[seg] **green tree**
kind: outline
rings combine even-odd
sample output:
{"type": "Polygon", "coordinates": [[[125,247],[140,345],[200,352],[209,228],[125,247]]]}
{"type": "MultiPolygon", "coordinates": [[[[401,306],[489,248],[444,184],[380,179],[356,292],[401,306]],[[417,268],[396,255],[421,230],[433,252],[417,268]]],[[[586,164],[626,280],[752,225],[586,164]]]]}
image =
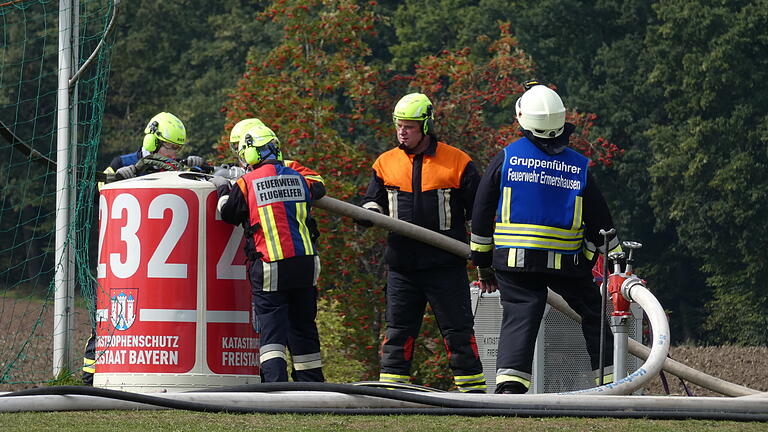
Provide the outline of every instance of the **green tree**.
{"type": "Polygon", "coordinates": [[[644,245],[637,255],[638,271],[673,317],[670,323],[674,340],[692,340],[699,337],[705,304],[711,293],[700,270],[701,263],[681,241],[675,228],[656,213],[651,205],[652,185],[648,168],[653,151],[645,132],[654,125],[665,122],[663,87],[647,79],[656,61],[649,53],[646,35],[657,19],[651,3],[640,0],[607,0],[596,2],[573,0],[547,0],[519,9],[513,28],[522,48],[534,58],[540,78],[556,84],[568,107],[598,113],[599,117],[595,121],[595,132],[606,137],[625,151],[620,163],[607,167],[596,167],[594,172],[611,208],[621,239],[641,241],[644,245]]]}
{"type": "Polygon", "coordinates": [[[105,166],[115,155],[137,150],[140,146],[146,121],[157,113],[165,110],[176,114],[186,125],[188,136],[187,152],[208,156],[221,133],[225,119],[222,108],[227,99],[228,93],[242,73],[247,52],[250,46],[258,53],[258,47],[272,43],[278,36],[271,27],[254,25],[256,14],[263,7],[263,3],[240,0],[221,2],[190,0],[183,2],[168,2],[153,0],[121,2],[112,67],[111,86],[106,114],[101,163],[105,166]]]}
{"type": "Polygon", "coordinates": [[[669,121],[651,127],[648,134],[654,155],[650,172],[653,185],[652,205],[664,224],[674,228],[681,241],[700,262],[715,295],[708,305],[710,314],[705,321],[708,342],[766,344],[768,339],[764,331],[768,314],[765,253],[768,224],[764,216],[768,210],[764,197],[768,192],[767,155],[768,131],[768,61],[768,1],[744,1],[688,2],[680,0],[655,4],[659,24],[649,34],[649,50],[656,65],[648,80],[663,89],[665,97],[664,112],[669,121]]]}
{"type": "Polygon", "coordinates": [[[392,20],[398,40],[391,48],[394,66],[401,70],[410,70],[419,58],[424,56],[437,55],[446,50],[469,49],[468,56],[474,61],[491,57],[488,49],[492,41],[500,38],[499,23],[512,21],[517,11],[517,2],[505,0],[483,0],[479,1],[457,0],[407,0],[400,5],[395,12],[392,20]]]}

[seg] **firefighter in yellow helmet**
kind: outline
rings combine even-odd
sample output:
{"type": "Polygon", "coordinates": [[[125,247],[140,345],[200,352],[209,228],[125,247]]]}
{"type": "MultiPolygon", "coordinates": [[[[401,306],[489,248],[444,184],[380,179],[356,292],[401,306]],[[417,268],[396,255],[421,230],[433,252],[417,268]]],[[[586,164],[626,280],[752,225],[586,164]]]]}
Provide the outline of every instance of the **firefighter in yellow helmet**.
{"type": "MultiPolygon", "coordinates": [[[[113,175],[115,180],[122,180],[154,172],[188,169],[199,171],[206,171],[210,169],[202,157],[192,155],[177,161],[177,153],[187,141],[186,129],[179,118],[169,112],[161,112],[151,118],[144,129],[144,136],[141,148],[134,152],[116,156],[104,171],[105,174],[113,175]]],[[[91,336],[86,344],[82,370],[83,383],[91,386],[96,368],[96,355],[95,346],[96,338],[95,329],[92,328],[91,336]]],[[[104,185],[100,182],[99,189],[104,185]]]]}
{"type": "MultiPolygon", "coordinates": [[[[516,102],[516,115],[524,136],[508,145],[492,159],[481,180],[474,203],[471,236],[472,261],[478,268],[481,292],[493,292],[499,289],[503,315],[496,364],[496,393],[526,393],[530,387],[535,342],[545,308],[548,287],[562,296],[582,318],[582,327],[593,369],[598,374],[600,361],[601,295],[593,280],[591,271],[595,261],[598,247],[603,251],[601,229],[610,230],[614,225],[606,203],[589,171],[589,159],[567,147],[575,126],[565,122],[565,108],[559,95],[544,85],[533,85],[516,102]]],[[[604,357],[604,382],[612,382],[612,337],[606,325],[604,357]]],[[[620,250],[619,241],[615,236],[608,243],[608,252],[620,250]]]]}
{"type": "Polygon", "coordinates": [[[168,112],[161,112],[151,118],[144,130],[144,136],[141,149],[136,152],[116,157],[105,172],[113,171],[117,180],[131,178],[153,172],[185,170],[208,172],[211,167],[207,165],[201,156],[192,155],[179,160],[177,154],[187,142],[187,135],[185,126],[179,118],[168,112]]]}
{"type": "Polygon", "coordinates": [[[293,367],[292,380],[319,382],[324,381],[320,351],[319,337],[316,325],[317,280],[320,269],[319,255],[308,226],[310,219],[312,202],[325,194],[324,183],[310,180],[284,163],[279,140],[272,130],[261,124],[246,130],[238,140],[238,156],[247,166],[247,172],[232,185],[229,180],[222,177],[214,177],[210,180],[217,188],[219,212],[225,222],[243,226],[246,233],[246,252],[249,280],[251,284],[254,310],[260,324],[260,358],[263,382],[283,382],[288,380],[286,348],[291,353],[293,367]]]}
{"type": "MultiPolygon", "coordinates": [[[[394,233],[390,233],[384,258],[388,267],[386,298],[387,329],[382,349],[380,382],[407,383],[410,379],[414,343],[418,336],[426,304],[432,307],[449,353],[449,365],[453,371],[455,384],[461,392],[485,392],[486,385],[475,339],[465,259],[440,249],[394,233]]],[[[470,216],[479,175],[470,157],[464,152],[437,139],[435,133],[433,104],[425,94],[411,93],[401,98],[394,108],[393,119],[398,146],[380,155],[374,163],[372,174],[362,207],[406,221],[467,243],[466,224],[470,216]]]]}

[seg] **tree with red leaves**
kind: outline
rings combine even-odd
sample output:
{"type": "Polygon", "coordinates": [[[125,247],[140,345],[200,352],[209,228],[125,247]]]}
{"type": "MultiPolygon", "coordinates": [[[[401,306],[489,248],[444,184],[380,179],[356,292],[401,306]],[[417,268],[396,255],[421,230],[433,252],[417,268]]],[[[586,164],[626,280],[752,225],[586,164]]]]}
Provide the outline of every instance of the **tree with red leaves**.
{"type": "MultiPolygon", "coordinates": [[[[274,130],[280,138],[286,158],[297,160],[321,173],[325,179],[329,197],[356,202],[367,183],[374,156],[396,143],[390,114],[398,97],[408,92],[417,91],[428,95],[436,107],[436,127],[438,135],[470,154],[482,170],[490,157],[520,133],[513,123],[514,101],[524,91],[520,83],[534,75],[532,62],[519,48],[507,25],[501,26],[502,37],[490,44],[489,61],[470,60],[469,50],[447,51],[420,59],[413,74],[397,74],[372,61],[368,41],[376,37],[380,21],[374,10],[375,2],[362,4],[349,0],[277,0],[258,17],[259,22],[270,21],[281,26],[284,33],[282,42],[261,59],[249,59],[243,75],[224,110],[228,120],[225,133],[242,118],[258,117],[274,130]],[[507,121],[493,123],[491,116],[499,117],[508,112],[507,121]]],[[[385,233],[378,229],[362,231],[348,220],[321,210],[316,212],[322,236],[319,242],[323,270],[319,284],[322,296],[332,299],[331,308],[342,317],[343,345],[331,349],[342,351],[346,358],[363,364],[364,376],[344,378],[355,380],[372,379],[378,375],[378,353],[382,335],[384,303],[384,268],[381,262],[385,233]]],[[[417,343],[413,374],[419,384],[448,388],[452,382],[441,338],[432,317],[428,315],[424,321],[421,338],[417,343]]],[[[592,141],[589,130],[597,117],[593,114],[568,112],[568,120],[578,125],[573,146],[597,163],[609,165],[621,151],[601,138],[592,141]]],[[[232,158],[224,136],[217,147],[222,160],[232,158]]]]}

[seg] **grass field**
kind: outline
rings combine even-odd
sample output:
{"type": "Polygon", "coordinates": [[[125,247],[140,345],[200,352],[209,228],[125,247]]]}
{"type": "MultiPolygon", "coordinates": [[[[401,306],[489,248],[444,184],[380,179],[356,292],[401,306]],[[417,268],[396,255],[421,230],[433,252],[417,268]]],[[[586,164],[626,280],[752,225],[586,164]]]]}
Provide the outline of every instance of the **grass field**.
{"type": "Polygon", "coordinates": [[[196,413],[183,411],[94,411],[88,412],[31,413],[0,414],[0,430],[5,431],[104,431],[163,432],[180,431],[350,431],[422,432],[429,431],[485,431],[489,432],[512,431],[609,431],[613,432],[634,431],[642,432],[665,431],[704,431],[735,432],[768,431],[768,423],[723,421],[580,418],[514,418],[492,417],[426,416],[345,416],[323,415],[243,415],[196,413]]]}

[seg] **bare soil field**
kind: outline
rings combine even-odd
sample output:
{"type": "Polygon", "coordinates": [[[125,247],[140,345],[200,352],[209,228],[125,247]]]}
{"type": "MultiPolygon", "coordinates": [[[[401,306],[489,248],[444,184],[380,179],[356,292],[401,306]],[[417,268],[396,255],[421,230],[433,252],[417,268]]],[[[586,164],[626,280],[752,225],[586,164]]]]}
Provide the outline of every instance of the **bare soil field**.
{"type": "MultiPolygon", "coordinates": [[[[48,303],[41,300],[0,296],[0,382],[13,384],[0,384],[0,391],[9,391],[37,387],[42,383],[51,379],[53,366],[52,358],[53,346],[52,336],[54,325],[54,307],[52,302],[48,303]]],[[[90,334],[90,321],[86,308],[76,308],[74,323],[72,365],[81,365],[85,344],[90,334]]]]}
{"type": "MultiPolygon", "coordinates": [[[[52,372],[52,351],[53,305],[40,301],[0,297],[0,380],[8,384],[0,384],[0,391],[10,391],[36,387],[50,379],[52,372]],[[26,343],[21,356],[16,355],[26,343]]],[[[703,347],[689,345],[672,347],[669,355],[675,360],[693,368],[733,383],[740,384],[759,391],[768,392],[768,347],[703,347]]],[[[90,334],[90,323],[85,308],[76,308],[75,321],[73,364],[81,362],[83,348],[90,334]]],[[[666,373],[670,395],[686,395],[686,390],[681,380],[666,373]]],[[[657,376],[643,392],[649,395],[667,395],[662,383],[662,379],[657,376]]],[[[695,396],[719,396],[719,394],[686,382],[688,390],[695,396]]]]}
{"type": "MultiPolygon", "coordinates": [[[[761,391],[768,392],[768,347],[711,346],[707,347],[685,345],[672,347],[670,351],[670,357],[679,362],[698,370],[727,381],[761,391]]],[[[674,395],[686,395],[686,390],[679,378],[666,374],[670,393],[674,395]]],[[[661,395],[667,394],[663,388],[661,378],[655,378],[646,390],[646,394],[661,395]]],[[[696,396],[721,396],[716,393],[689,383],[685,383],[689,390],[696,396]]]]}

